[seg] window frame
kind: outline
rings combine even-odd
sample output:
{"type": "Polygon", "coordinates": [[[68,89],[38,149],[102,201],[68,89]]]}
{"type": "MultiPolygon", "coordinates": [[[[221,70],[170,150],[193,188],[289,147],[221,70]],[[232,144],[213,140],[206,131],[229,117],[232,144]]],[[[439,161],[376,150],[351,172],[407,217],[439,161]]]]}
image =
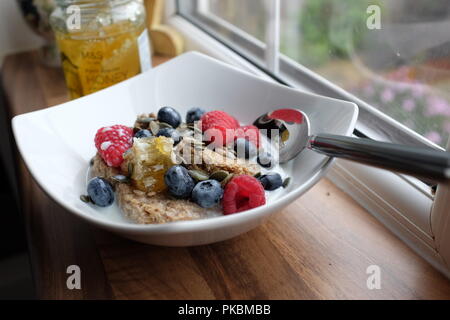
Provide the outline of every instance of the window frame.
{"type": "MultiPolygon", "coordinates": [[[[355,128],[355,135],[381,141],[385,141],[408,145],[414,145],[434,148],[440,150],[444,149],[369,104],[318,74],[281,53],[277,55],[265,52],[268,47],[274,49],[277,45],[269,46],[218,16],[213,13],[207,11],[209,7],[208,0],[197,0],[197,7],[195,13],[196,22],[178,12],[177,13],[221,42],[232,48],[234,43],[238,43],[238,48],[232,50],[243,56],[280,83],[306,91],[338,99],[351,101],[359,105],[359,112],[358,121],[355,128]],[[228,39],[215,30],[224,29],[232,39],[228,39]],[[271,62],[271,57],[275,57],[279,63],[271,62]],[[272,65],[276,65],[275,70],[270,69],[272,65]]],[[[429,187],[436,184],[434,180],[416,179],[400,174],[401,177],[423,192],[428,192],[431,198],[431,191],[429,187]]],[[[278,26],[267,25],[266,34],[280,31],[278,18],[278,26]]],[[[273,4],[270,9],[280,5],[279,0],[268,0],[273,4]]],[[[267,42],[271,41],[274,37],[266,37],[267,42]]],[[[268,18],[272,18],[274,14],[269,14],[268,18]]],[[[279,44],[279,37],[275,41],[279,44]]],[[[277,13],[279,16],[279,7],[277,13]]]]}
{"type": "MultiPolygon", "coordinates": [[[[434,198],[429,191],[429,187],[420,180],[407,176],[338,159],[327,177],[340,188],[344,190],[419,254],[434,266],[449,277],[450,253],[449,237],[450,233],[450,215],[448,211],[449,201],[441,195],[448,189],[440,187],[437,196],[440,202],[439,208],[433,207],[434,198]],[[408,199],[388,199],[392,194],[415,195],[408,199]],[[434,235],[437,230],[439,236],[434,235]]],[[[214,16],[203,15],[201,22],[188,19],[177,11],[176,0],[169,0],[166,12],[166,22],[177,29],[185,36],[187,49],[200,51],[271,81],[281,82],[302,90],[355,102],[360,108],[357,130],[368,137],[380,140],[393,140],[399,143],[419,145],[442,149],[428,140],[317,74],[280,53],[280,68],[278,74],[266,69],[262,63],[266,62],[264,51],[258,51],[258,59],[243,55],[241,50],[235,48],[229,41],[211,29],[211,25],[228,26],[219,18],[214,21],[214,16]],[[381,121],[382,125],[370,129],[365,122],[381,121]],[[292,68],[290,72],[295,72],[291,77],[286,75],[285,68],[292,68]],[[395,135],[387,130],[392,128],[395,135]]],[[[233,42],[251,44],[253,51],[265,49],[265,44],[252,41],[246,42],[251,36],[233,26],[226,30],[234,35],[233,42]]]]}
{"type": "MultiPolygon", "coordinates": [[[[319,94],[343,100],[349,100],[356,103],[360,108],[360,112],[357,130],[364,133],[367,137],[383,141],[390,141],[402,144],[410,144],[444,150],[443,148],[425,138],[419,134],[383,113],[376,108],[334,84],[322,76],[314,72],[285,55],[281,53],[279,55],[279,73],[275,72],[267,65],[261,65],[262,62],[268,62],[265,58],[268,47],[277,47],[276,44],[269,46],[211,12],[207,12],[208,6],[207,7],[208,0],[197,0],[201,4],[197,10],[195,17],[198,21],[191,22],[205,28],[213,37],[230,46],[234,43],[238,43],[239,47],[246,53],[253,54],[257,59],[252,56],[246,58],[251,61],[263,69],[267,68],[271,76],[282,79],[283,83],[296,87],[300,86],[303,89],[319,94]],[[230,36],[232,40],[227,39],[215,31],[220,28],[225,29],[230,36]],[[379,126],[373,125],[380,122],[379,126]]],[[[279,25],[274,27],[268,26],[266,29],[266,34],[274,32],[270,29],[280,30],[279,25]]],[[[279,2],[279,0],[271,0],[271,2],[279,2]]],[[[275,56],[272,52],[270,55],[275,56]]],[[[184,16],[186,18],[190,21],[188,17],[184,16]]]]}

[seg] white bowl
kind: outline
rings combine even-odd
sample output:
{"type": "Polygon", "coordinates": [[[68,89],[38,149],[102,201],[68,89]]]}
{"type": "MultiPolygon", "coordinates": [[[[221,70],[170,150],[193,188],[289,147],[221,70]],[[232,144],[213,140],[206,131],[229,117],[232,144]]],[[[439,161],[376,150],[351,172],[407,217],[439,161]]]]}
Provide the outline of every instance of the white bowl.
{"type": "Polygon", "coordinates": [[[183,116],[190,107],[198,106],[207,110],[222,109],[237,117],[242,123],[251,123],[260,115],[271,110],[283,107],[296,107],[305,112],[310,118],[313,133],[329,133],[348,135],[352,134],[359,109],[352,103],[309,94],[262,80],[252,75],[198,53],[191,52],[174,59],[148,72],[96,93],[58,106],[18,116],[13,119],[13,131],[20,152],[32,175],[49,196],[75,215],[99,227],[137,241],[151,244],[171,246],[191,246],[211,243],[228,239],[248,231],[257,226],[271,215],[292,202],[319,181],[329,168],[333,161],[328,157],[306,150],[284,168],[292,178],[290,186],[275,199],[264,206],[242,213],[193,221],[176,222],[156,225],[137,225],[125,219],[116,205],[105,210],[81,202],[79,196],[86,193],[86,176],[90,160],[96,151],[92,140],[98,128],[108,125],[119,124],[132,125],[137,114],[158,110],[162,106],[168,105],[178,109],[183,116]]]}

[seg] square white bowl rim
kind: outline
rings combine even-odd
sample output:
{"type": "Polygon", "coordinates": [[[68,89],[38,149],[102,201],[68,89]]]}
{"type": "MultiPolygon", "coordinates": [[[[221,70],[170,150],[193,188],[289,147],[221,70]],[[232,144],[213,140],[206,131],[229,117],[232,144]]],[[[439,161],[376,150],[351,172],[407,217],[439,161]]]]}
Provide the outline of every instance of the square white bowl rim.
{"type": "MultiPolygon", "coordinates": [[[[334,158],[327,158],[316,173],[298,187],[270,203],[260,207],[249,210],[244,213],[235,214],[197,220],[172,222],[163,224],[151,224],[145,225],[129,223],[122,223],[98,219],[88,214],[83,213],[81,209],[70,206],[60,199],[58,195],[50,191],[46,186],[45,181],[41,180],[36,172],[37,168],[33,164],[24,147],[24,142],[20,134],[22,123],[25,123],[37,113],[41,114],[58,109],[64,110],[66,106],[71,104],[71,100],[60,105],[16,116],[12,119],[12,127],[18,148],[31,174],[43,191],[64,208],[91,223],[107,229],[122,232],[124,231],[138,235],[150,232],[153,234],[178,233],[182,233],[194,231],[211,230],[218,229],[236,224],[236,219],[241,223],[252,220],[259,216],[262,217],[266,215],[268,211],[272,212],[278,210],[292,202],[318,182],[326,173],[334,161],[334,158]]],[[[295,89],[286,87],[279,84],[274,84],[266,80],[257,77],[240,69],[197,52],[189,52],[171,60],[160,66],[150,70],[149,72],[155,72],[160,68],[169,64],[181,63],[192,59],[220,65],[228,69],[247,77],[251,77],[253,81],[268,83],[274,86],[282,87],[287,90],[291,90],[297,92],[301,91],[295,89]]],[[[138,81],[146,74],[142,74],[90,95],[77,99],[79,102],[83,100],[88,100],[94,95],[106,94],[113,91],[118,87],[126,86],[131,82],[138,81]]],[[[356,104],[345,101],[349,106],[353,106],[351,122],[345,135],[351,135],[353,131],[358,115],[358,108],[356,104]]],[[[342,103],[344,101],[314,94],[301,92],[302,94],[307,95],[321,99],[342,103]]]]}

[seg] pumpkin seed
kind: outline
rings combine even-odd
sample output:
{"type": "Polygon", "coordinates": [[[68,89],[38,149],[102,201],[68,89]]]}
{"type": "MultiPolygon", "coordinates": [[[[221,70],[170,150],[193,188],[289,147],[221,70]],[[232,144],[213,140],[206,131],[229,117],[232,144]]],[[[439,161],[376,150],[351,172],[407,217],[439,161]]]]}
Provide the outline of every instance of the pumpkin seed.
{"type": "Polygon", "coordinates": [[[122,175],[117,175],[110,178],[115,182],[120,183],[129,183],[130,181],[129,177],[122,175]]]}
{"type": "Polygon", "coordinates": [[[221,170],[219,170],[212,173],[209,178],[215,180],[219,182],[223,181],[224,179],[228,177],[229,173],[227,171],[221,170]]]}
{"type": "Polygon", "coordinates": [[[207,173],[201,170],[188,170],[189,173],[191,177],[197,181],[204,181],[209,179],[209,177],[207,173]]]}
{"type": "Polygon", "coordinates": [[[80,198],[80,200],[84,202],[85,203],[89,203],[91,202],[91,198],[87,195],[81,195],[80,198]]]}
{"type": "Polygon", "coordinates": [[[133,165],[131,162],[129,162],[127,168],[129,178],[130,177],[133,175],[134,166],[133,165]]]}
{"type": "Polygon", "coordinates": [[[289,183],[290,183],[291,179],[292,178],[288,177],[283,181],[282,187],[283,185],[283,189],[284,188],[288,187],[289,183]]]}
{"type": "Polygon", "coordinates": [[[189,137],[193,136],[194,133],[192,131],[188,130],[177,130],[179,131],[181,136],[184,137],[189,137]]]}
{"type": "Polygon", "coordinates": [[[164,122],[159,122],[159,127],[162,128],[173,128],[171,125],[164,122]]]}
{"type": "Polygon", "coordinates": [[[152,121],[151,123],[150,121],[149,127],[152,134],[156,136],[159,131],[160,127],[160,126],[157,121],[152,121]]]}
{"type": "Polygon", "coordinates": [[[234,176],[233,172],[232,174],[231,172],[225,179],[221,181],[221,186],[224,187],[234,176]]]}
{"type": "Polygon", "coordinates": [[[202,132],[201,128],[200,128],[197,126],[193,124],[189,124],[188,123],[187,128],[195,132],[196,133],[202,134],[202,132]]]}
{"type": "Polygon", "coordinates": [[[139,123],[151,123],[151,122],[156,120],[155,118],[149,117],[145,117],[143,118],[138,118],[137,121],[139,123]]]}
{"type": "Polygon", "coordinates": [[[183,122],[176,130],[178,131],[180,135],[184,137],[185,136],[192,136],[193,134],[193,132],[187,128],[185,124],[183,122]]]}
{"type": "Polygon", "coordinates": [[[261,172],[259,172],[255,174],[254,177],[258,179],[260,176],[261,178],[262,173],[261,175],[261,172]]]}

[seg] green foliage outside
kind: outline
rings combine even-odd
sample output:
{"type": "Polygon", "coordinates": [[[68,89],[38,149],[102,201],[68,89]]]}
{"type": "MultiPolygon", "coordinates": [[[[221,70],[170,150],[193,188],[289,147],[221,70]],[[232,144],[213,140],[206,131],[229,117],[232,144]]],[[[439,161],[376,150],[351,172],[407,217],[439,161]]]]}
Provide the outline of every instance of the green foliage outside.
{"type": "Polygon", "coordinates": [[[365,35],[369,31],[366,25],[368,15],[366,11],[369,5],[375,4],[381,6],[378,1],[363,0],[332,1],[328,0],[307,0],[302,7],[300,13],[300,27],[302,38],[300,45],[299,56],[294,58],[301,63],[311,67],[317,66],[329,61],[332,57],[339,58],[347,58],[352,50],[357,50],[360,46],[365,35]]]}

